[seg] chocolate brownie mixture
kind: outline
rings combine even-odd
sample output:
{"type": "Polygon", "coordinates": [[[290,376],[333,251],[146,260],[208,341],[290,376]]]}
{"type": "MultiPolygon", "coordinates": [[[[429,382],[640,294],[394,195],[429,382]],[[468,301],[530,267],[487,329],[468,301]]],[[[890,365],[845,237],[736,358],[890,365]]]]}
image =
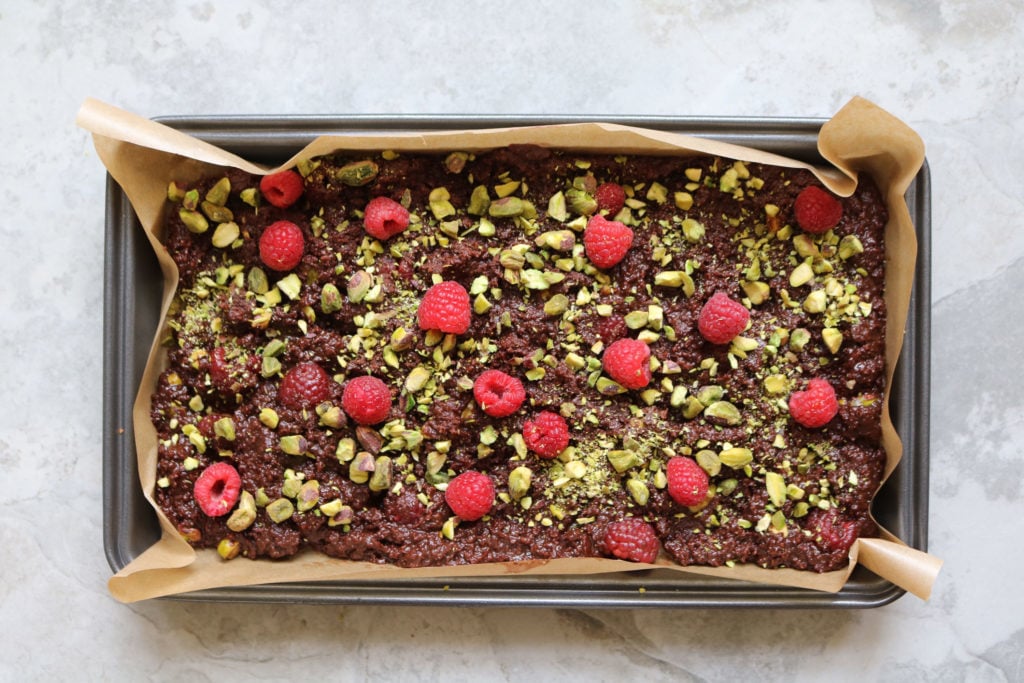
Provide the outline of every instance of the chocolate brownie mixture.
{"type": "Polygon", "coordinates": [[[152,397],[151,415],[160,439],[155,499],[186,540],[198,547],[217,547],[223,557],[282,558],[310,549],[338,558],[411,567],[607,555],[605,532],[616,521],[635,517],[652,525],[665,553],[681,565],[752,564],[824,572],[845,566],[855,537],[877,533],[868,512],[886,460],[879,439],[884,376],[884,203],[870,179],[862,178],[836,226],[820,234],[803,231],[794,219],[794,202],[804,188],[820,183],[808,172],[714,158],[594,155],[518,146],[483,153],[395,154],[310,159],[297,165],[299,199],[281,209],[259,177],[232,170],[185,188],[172,183],[162,239],[182,276],[166,329],[167,366],[152,397]],[[470,326],[461,334],[420,329],[416,312],[431,285],[451,281],[461,284],[471,300],[470,326]],[[602,364],[603,351],[623,337],[643,341],[650,350],[650,382],[630,390],[609,376],[602,364]],[[715,292],[723,292],[750,312],[747,327],[727,344],[711,344],[697,330],[701,309],[715,292]],[[485,473],[494,485],[493,505],[480,520],[460,519],[445,500],[446,485],[466,470],[485,473]],[[601,270],[589,260],[583,236],[593,215],[629,227],[635,237],[618,264],[601,270]],[[344,385],[365,374],[381,379],[391,395],[384,421],[359,425],[342,406],[344,385]],[[474,398],[474,380],[490,368],[519,379],[526,398],[510,416],[490,417],[474,398]],[[835,391],[839,412],[821,428],[802,427],[789,413],[789,400],[813,378],[825,379],[835,391]],[[300,259],[295,267],[275,271],[260,254],[260,235],[279,220],[301,229],[300,259]],[[565,418],[570,444],[553,459],[540,458],[526,444],[524,426],[545,410],[565,418]],[[708,477],[708,492],[697,505],[681,505],[670,495],[666,463],[677,456],[694,460],[708,477]],[[383,241],[366,233],[363,210],[376,197],[388,197],[409,211],[408,226],[383,241]],[[315,405],[300,405],[283,394],[282,381],[292,369],[312,362],[330,379],[317,388],[315,405]],[[239,473],[237,491],[226,481],[196,484],[203,471],[223,461],[239,473]],[[230,494],[224,514],[208,515],[200,501],[230,494]],[[625,194],[621,206],[599,206],[606,184],[625,194]]]}

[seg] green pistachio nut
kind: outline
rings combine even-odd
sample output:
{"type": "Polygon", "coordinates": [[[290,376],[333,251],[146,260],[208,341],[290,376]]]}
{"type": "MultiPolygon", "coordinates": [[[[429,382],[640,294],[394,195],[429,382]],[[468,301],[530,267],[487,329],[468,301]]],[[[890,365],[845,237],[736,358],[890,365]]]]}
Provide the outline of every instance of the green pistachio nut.
{"type": "Polygon", "coordinates": [[[341,309],[343,305],[343,300],[339,289],[332,283],[326,283],[321,290],[321,310],[326,314],[334,313],[341,309]]]}
{"type": "Polygon", "coordinates": [[[372,182],[377,176],[379,172],[379,168],[377,164],[370,160],[364,160],[349,163],[334,171],[334,178],[338,181],[346,185],[354,187],[363,186],[372,182]]]}
{"type": "Polygon", "coordinates": [[[265,510],[269,518],[275,523],[279,524],[290,519],[295,512],[295,507],[291,500],[284,498],[279,498],[272,501],[266,506],[265,510]]]}
{"type": "Polygon", "coordinates": [[[623,473],[633,468],[641,465],[643,461],[639,454],[632,450],[623,449],[609,451],[607,455],[609,462],[616,471],[616,472],[623,473]]]}
{"type": "Polygon", "coordinates": [[[240,227],[233,221],[219,223],[215,229],[211,241],[216,248],[226,248],[232,245],[240,236],[240,227]]]}
{"type": "Polygon", "coordinates": [[[198,234],[204,233],[209,229],[209,224],[205,216],[194,210],[189,210],[184,208],[179,211],[179,216],[182,222],[191,233],[198,234]]]}
{"type": "Polygon", "coordinates": [[[238,505],[225,524],[233,531],[240,532],[250,527],[255,522],[257,509],[255,498],[250,492],[243,490],[240,495],[238,505]]]}
{"type": "Polygon", "coordinates": [[[488,194],[488,190],[486,186],[481,185],[475,187],[472,191],[467,209],[467,213],[476,216],[482,216],[487,213],[491,202],[488,194]]]}
{"type": "Polygon", "coordinates": [[[520,198],[512,196],[506,196],[491,202],[488,208],[488,215],[496,218],[521,216],[524,212],[524,202],[520,198]]]}
{"type": "Polygon", "coordinates": [[[206,201],[214,205],[223,206],[226,204],[230,194],[231,184],[228,177],[222,177],[210,188],[205,197],[206,201]]]}
{"type": "Polygon", "coordinates": [[[224,538],[217,544],[217,551],[220,557],[225,560],[232,560],[240,554],[241,548],[241,544],[237,541],[228,538],[224,538]]]}
{"type": "Polygon", "coordinates": [[[722,464],[734,469],[739,469],[751,463],[753,459],[753,454],[750,449],[739,447],[732,447],[724,450],[719,454],[719,458],[722,464]]]}
{"type": "Polygon", "coordinates": [[[299,512],[306,512],[316,506],[319,501],[320,495],[320,488],[318,480],[309,480],[302,484],[296,496],[296,506],[299,512]]]}
{"type": "Polygon", "coordinates": [[[518,466],[510,472],[508,481],[509,491],[511,498],[518,501],[529,492],[532,481],[532,471],[527,466],[518,466]]]}
{"type": "Polygon", "coordinates": [[[646,483],[636,478],[631,478],[626,483],[627,490],[636,504],[642,506],[647,504],[650,496],[650,491],[646,483]]]}

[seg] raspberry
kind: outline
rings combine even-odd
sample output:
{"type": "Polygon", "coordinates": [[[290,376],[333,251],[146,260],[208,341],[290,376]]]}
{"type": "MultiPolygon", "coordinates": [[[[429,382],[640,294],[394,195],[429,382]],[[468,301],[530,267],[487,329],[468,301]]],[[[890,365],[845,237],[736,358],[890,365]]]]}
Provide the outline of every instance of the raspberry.
{"type": "Polygon", "coordinates": [[[792,393],[789,399],[789,411],[795,421],[808,428],[819,428],[828,423],[838,412],[838,403],[834,389],[826,379],[816,378],[810,380],[805,390],[792,393]]]}
{"type": "Polygon", "coordinates": [[[215,438],[215,423],[224,416],[214,413],[209,413],[201,418],[196,425],[199,432],[207,439],[211,439],[215,438]]]}
{"type": "Polygon", "coordinates": [[[623,338],[612,343],[604,352],[602,359],[602,365],[606,373],[618,384],[629,389],[640,389],[646,387],[651,380],[650,357],[650,349],[644,342],[628,338],[623,338]]]}
{"type": "Polygon", "coordinates": [[[543,459],[553,459],[569,446],[569,428],[563,417],[555,412],[543,411],[532,420],[528,420],[524,425],[523,436],[526,446],[543,459]]]}
{"type": "Polygon", "coordinates": [[[803,527],[815,533],[815,541],[829,550],[834,551],[847,551],[859,535],[858,525],[853,520],[842,520],[840,515],[834,508],[827,510],[814,510],[808,516],[803,527]]]}
{"type": "Polygon", "coordinates": [[[283,377],[278,388],[278,399],[283,405],[296,410],[313,407],[329,399],[331,378],[317,363],[309,361],[298,364],[290,369],[283,377]]]}
{"type": "Polygon", "coordinates": [[[805,231],[810,233],[819,234],[826,232],[837,225],[843,214],[843,205],[835,196],[816,186],[809,186],[802,190],[795,200],[794,207],[794,212],[797,223],[805,231]]]}
{"type": "Polygon", "coordinates": [[[297,225],[288,221],[277,221],[265,229],[259,240],[260,259],[266,266],[276,271],[285,271],[290,270],[299,264],[303,255],[305,245],[303,233],[297,225]]]}
{"type": "Polygon", "coordinates": [[[454,514],[464,521],[473,521],[479,519],[488,513],[493,505],[495,494],[494,484],[490,477],[478,471],[467,471],[458,475],[449,482],[445,492],[445,500],[454,514]]]}
{"type": "Polygon", "coordinates": [[[216,517],[225,515],[234,507],[239,497],[241,489],[241,479],[236,469],[231,464],[221,461],[213,464],[206,468],[199,476],[195,482],[193,489],[193,495],[201,510],[210,517],[216,517]]]}
{"type": "Polygon", "coordinates": [[[365,231],[373,237],[379,240],[384,241],[406,229],[409,223],[409,212],[402,205],[387,197],[376,197],[367,204],[364,210],[364,217],[363,222],[365,231]]]}
{"type": "Polygon", "coordinates": [[[390,391],[385,383],[381,379],[367,375],[353,378],[347,382],[343,390],[342,405],[345,412],[357,423],[363,425],[373,425],[384,421],[389,416],[392,405],[392,399],[390,391]]]}
{"type": "Polygon", "coordinates": [[[615,557],[635,562],[653,563],[657,557],[660,547],[659,541],[652,526],[640,519],[634,518],[629,518],[614,522],[608,525],[604,539],[604,552],[615,557]]]}
{"type": "Polygon", "coordinates": [[[709,342],[713,344],[727,344],[737,335],[745,329],[749,319],[749,311],[740,303],[731,299],[728,295],[721,291],[716,293],[706,301],[700,312],[698,320],[698,328],[702,336],[709,342]]]}
{"type": "Polygon", "coordinates": [[[669,459],[666,467],[669,493],[675,502],[684,506],[696,506],[705,500],[709,489],[709,479],[705,471],[692,459],[680,456],[674,456],[669,459]]]}
{"type": "Polygon", "coordinates": [[[592,263],[599,268],[605,269],[610,268],[622,261],[632,244],[634,236],[633,231],[621,222],[607,220],[602,215],[595,215],[590,218],[585,229],[583,238],[586,254],[592,263]]]}
{"type": "Polygon", "coordinates": [[[211,382],[216,389],[223,393],[234,393],[232,377],[232,367],[227,358],[225,349],[222,347],[216,347],[210,351],[210,364],[209,371],[211,382]]]}
{"type": "Polygon", "coordinates": [[[260,191],[270,204],[279,208],[287,208],[296,202],[304,192],[304,181],[300,174],[291,170],[286,170],[265,176],[260,180],[260,191]]]}
{"type": "Polygon", "coordinates": [[[473,390],[475,399],[485,413],[493,417],[506,417],[516,412],[522,404],[526,395],[522,382],[518,379],[498,370],[486,370],[478,376],[474,383],[473,390]]]}
{"type": "Polygon", "coordinates": [[[223,396],[230,396],[255,386],[258,369],[259,358],[253,356],[237,355],[230,359],[224,347],[216,347],[210,351],[209,360],[209,376],[214,389],[223,396]]]}
{"type": "Polygon", "coordinates": [[[462,285],[453,281],[445,281],[432,286],[424,295],[420,303],[417,314],[420,328],[424,330],[437,330],[445,333],[462,334],[468,330],[471,320],[471,307],[468,293],[462,285]]]}
{"type": "Polygon", "coordinates": [[[615,216],[623,208],[626,196],[624,190],[620,185],[613,183],[605,183],[596,188],[595,194],[598,210],[605,211],[607,216],[615,216]]]}

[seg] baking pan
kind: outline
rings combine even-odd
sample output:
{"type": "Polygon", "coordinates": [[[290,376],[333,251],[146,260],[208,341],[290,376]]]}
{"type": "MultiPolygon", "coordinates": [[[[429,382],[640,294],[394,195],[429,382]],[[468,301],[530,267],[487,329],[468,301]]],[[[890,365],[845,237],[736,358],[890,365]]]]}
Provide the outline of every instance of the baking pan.
{"type": "MultiPolygon", "coordinates": [[[[575,607],[583,608],[648,607],[874,608],[891,602],[905,591],[859,565],[837,594],[653,570],[575,577],[515,576],[443,579],[306,582],[211,589],[171,597],[191,601],[575,607]]],[[[112,571],[119,571],[160,538],[156,515],[144,497],[139,482],[132,421],[132,406],[158,322],[162,280],[158,263],[125,194],[108,175],[106,183],[103,416],[103,500],[105,553],[112,571]]],[[[822,163],[815,144],[823,120],[665,117],[547,117],[406,116],[256,117],[166,117],[158,121],[258,163],[279,164],[318,136],[505,127],[600,121],[705,137],[765,150],[812,163],[822,163]]],[[[876,498],[873,512],[880,523],[913,548],[927,551],[930,324],[930,181],[927,161],[909,187],[906,200],[916,227],[919,250],[903,350],[896,367],[891,394],[891,416],[904,445],[903,459],[876,498]]]]}

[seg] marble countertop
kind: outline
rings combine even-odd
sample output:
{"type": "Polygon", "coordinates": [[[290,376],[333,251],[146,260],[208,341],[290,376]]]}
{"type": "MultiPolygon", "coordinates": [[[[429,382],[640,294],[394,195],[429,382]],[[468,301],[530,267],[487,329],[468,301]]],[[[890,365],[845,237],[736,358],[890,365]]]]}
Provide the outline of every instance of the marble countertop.
{"type": "Polygon", "coordinates": [[[761,3],[725,0],[711,4],[669,1],[521,3],[512,10],[481,2],[304,3],[105,0],[101,3],[7,3],[0,9],[5,161],[0,346],[11,354],[0,411],[0,544],[8,565],[0,580],[0,679],[173,680],[387,677],[400,680],[706,680],[1024,680],[1024,596],[1006,588],[1024,560],[1014,529],[1024,510],[1020,469],[1024,430],[1024,396],[1015,351],[1024,331],[1018,294],[1024,290],[1024,143],[1019,126],[1024,110],[1020,64],[1024,55],[1024,2],[985,0],[761,3]],[[930,552],[946,561],[929,602],[908,595],[879,609],[846,611],[632,610],[210,604],[157,601],[125,606],[109,597],[102,534],[103,170],[87,134],[73,124],[83,99],[93,96],[142,115],[407,113],[764,116],[828,117],[855,94],[871,99],[909,123],[926,141],[933,188],[930,552]]]}

